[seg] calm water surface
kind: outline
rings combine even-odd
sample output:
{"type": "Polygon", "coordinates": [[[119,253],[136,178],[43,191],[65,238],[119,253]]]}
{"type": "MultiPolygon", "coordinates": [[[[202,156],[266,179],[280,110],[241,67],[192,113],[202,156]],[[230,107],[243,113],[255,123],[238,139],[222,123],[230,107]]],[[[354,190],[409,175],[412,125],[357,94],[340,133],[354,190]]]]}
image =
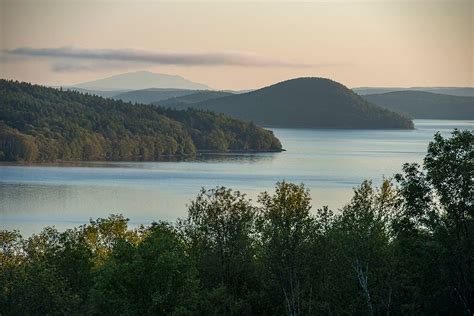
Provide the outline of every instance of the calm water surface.
{"type": "Polygon", "coordinates": [[[37,165],[0,164],[0,229],[18,229],[25,235],[38,231],[47,224],[62,229],[85,223],[91,218],[103,217],[113,213],[121,213],[130,219],[131,225],[148,224],[154,220],[173,220],[186,215],[186,206],[198,193],[201,187],[211,188],[220,185],[240,190],[255,199],[259,192],[273,189],[275,182],[283,180],[306,184],[311,191],[314,209],[328,204],[332,209],[338,209],[350,199],[353,188],[366,178],[380,184],[383,176],[389,177],[400,170],[403,162],[422,162],[429,141],[437,130],[447,137],[453,128],[473,129],[474,121],[415,120],[416,129],[411,131],[385,130],[328,130],[306,129],[274,129],[274,133],[281,141],[287,152],[241,155],[226,155],[201,158],[192,161],[172,162],[98,162],[71,164],[37,165]]]}

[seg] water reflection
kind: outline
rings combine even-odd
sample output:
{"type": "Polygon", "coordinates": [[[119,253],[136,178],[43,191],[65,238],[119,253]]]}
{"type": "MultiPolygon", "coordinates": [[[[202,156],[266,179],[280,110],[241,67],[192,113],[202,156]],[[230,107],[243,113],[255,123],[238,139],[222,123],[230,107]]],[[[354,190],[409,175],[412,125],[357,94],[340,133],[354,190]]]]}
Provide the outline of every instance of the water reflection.
{"type": "Polygon", "coordinates": [[[132,168],[151,169],[158,162],[194,162],[217,163],[229,162],[230,163],[255,163],[268,161],[274,159],[275,155],[280,154],[276,152],[270,152],[268,153],[200,153],[194,156],[165,156],[156,161],[124,161],[120,162],[114,161],[75,161],[53,162],[1,162],[0,165],[5,167],[9,166],[16,167],[20,166],[27,167],[77,167],[100,168],[132,168]]]}

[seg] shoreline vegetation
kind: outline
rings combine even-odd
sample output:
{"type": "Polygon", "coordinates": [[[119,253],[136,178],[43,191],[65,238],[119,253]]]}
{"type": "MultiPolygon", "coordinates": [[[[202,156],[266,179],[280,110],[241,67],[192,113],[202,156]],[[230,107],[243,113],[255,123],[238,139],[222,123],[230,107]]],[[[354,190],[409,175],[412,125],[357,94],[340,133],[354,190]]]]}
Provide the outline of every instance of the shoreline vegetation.
{"type": "Polygon", "coordinates": [[[72,91],[66,91],[13,81],[0,80],[0,93],[2,100],[0,107],[0,161],[49,161],[64,160],[149,161],[157,160],[164,156],[191,156],[203,151],[222,152],[277,152],[282,150],[281,144],[271,131],[261,128],[250,122],[244,122],[206,111],[192,110],[180,111],[148,105],[127,103],[72,91]]]}
{"type": "Polygon", "coordinates": [[[325,206],[312,210],[310,194],[305,186],[284,182],[277,183],[273,193],[262,192],[254,202],[240,192],[223,187],[204,189],[188,207],[188,216],[173,223],[157,222],[134,229],[128,229],[128,219],[114,214],[62,232],[48,226],[40,233],[24,238],[16,231],[0,231],[0,310],[3,315],[107,315],[111,314],[142,315],[259,315],[365,314],[370,315],[439,314],[472,315],[474,308],[474,225],[473,191],[474,135],[470,130],[454,130],[450,139],[437,134],[429,145],[423,164],[405,164],[401,173],[375,187],[367,180],[354,189],[353,197],[342,209],[334,211],[325,206]]]}

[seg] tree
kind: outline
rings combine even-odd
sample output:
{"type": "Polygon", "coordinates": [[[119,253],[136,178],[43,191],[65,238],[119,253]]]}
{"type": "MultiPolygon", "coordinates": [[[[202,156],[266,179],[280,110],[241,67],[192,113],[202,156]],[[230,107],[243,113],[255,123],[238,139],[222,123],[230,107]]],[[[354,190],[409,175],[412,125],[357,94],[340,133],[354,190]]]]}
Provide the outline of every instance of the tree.
{"type": "Polygon", "coordinates": [[[185,245],[173,227],[165,223],[155,223],[146,231],[146,236],[137,246],[123,239],[119,241],[111,254],[97,272],[95,278],[95,283],[91,290],[89,313],[100,315],[105,314],[153,315],[191,314],[197,304],[198,283],[196,277],[196,272],[185,250],[185,245]]]}
{"type": "MultiPolygon", "coordinates": [[[[12,252],[12,245],[8,246],[7,254],[10,258],[7,262],[16,262],[12,280],[2,285],[2,289],[6,292],[8,297],[5,303],[3,312],[7,315],[21,315],[44,314],[54,315],[75,314],[81,314],[89,288],[91,266],[87,252],[82,252],[83,244],[72,242],[75,246],[71,244],[68,236],[71,232],[60,233],[52,228],[45,228],[40,234],[34,235],[25,242],[21,241],[21,249],[16,249],[12,252]]],[[[2,272],[2,278],[9,275],[2,272]]],[[[13,248],[17,247],[15,241],[13,248]]],[[[4,261],[2,257],[2,267],[4,261]]]]}
{"type": "Polygon", "coordinates": [[[474,136],[472,132],[455,130],[449,139],[444,138],[439,134],[435,134],[434,141],[429,144],[422,171],[419,165],[404,165],[404,174],[396,175],[402,200],[398,219],[394,222],[396,234],[395,245],[398,252],[400,275],[404,277],[404,290],[405,294],[401,293],[401,301],[430,301],[426,306],[419,305],[409,307],[411,312],[431,313],[437,311],[470,315],[474,309],[474,292],[473,288],[474,276],[474,238],[472,233],[474,229],[473,216],[473,160],[474,156],[473,145],[474,136]]]}
{"type": "Polygon", "coordinates": [[[474,218],[474,192],[473,181],[474,159],[474,134],[467,130],[464,131],[454,130],[450,139],[445,139],[438,133],[434,136],[434,141],[429,144],[428,152],[424,160],[424,165],[427,171],[427,179],[432,185],[440,198],[440,201],[451,221],[460,229],[466,230],[465,224],[474,218]]]}
{"type": "Polygon", "coordinates": [[[260,279],[257,273],[255,261],[256,254],[255,241],[255,228],[256,210],[246,198],[244,194],[222,187],[205,191],[204,188],[189,207],[188,217],[181,225],[188,242],[191,256],[196,263],[203,288],[207,295],[208,305],[203,307],[206,313],[231,314],[248,314],[257,312],[252,309],[259,304],[256,290],[260,285],[260,279]]]}
{"type": "Polygon", "coordinates": [[[336,217],[331,234],[333,256],[339,260],[334,260],[335,266],[333,272],[337,277],[338,284],[342,284],[341,291],[337,291],[339,296],[344,297],[346,306],[350,306],[349,310],[370,314],[389,313],[392,307],[393,283],[394,278],[392,256],[390,249],[390,237],[389,224],[396,205],[396,193],[389,180],[384,180],[380,188],[376,191],[369,181],[364,181],[359,187],[354,190],[354,195],[350,202],[342,209],[342,213],[336,217]]]}
{"type": "Polygon", "coordinates": [[[449,286],[449,292],[458,299],[459,307],[463,309],[465,314],[471,315],[474,311],[474,197],[473,175],[474,171],[474,134],[469,130],[462,131],[454,130],[450,139],[444,139],[438,132],[435,136],[434,141],[429,144],[428,152],[424,160],[424,166],[427,171],[426,178],[439,198],[440,205],[443,210],[442,219],[442,225],[437,227],[436,235],[444,250],[443,261],[447,274],[449,286]]]}
{"type": "Polygon", "coordinates": [[[310,248],[313,231],[313,220],[310,215],[310,198],[308,190],[302,185],[281,182],[276,185],[275,195],[271,195],[266,192],[260,195],[259,202],[264,206],[260,209],[259,224],[259,230],[261,241],[263,265],[267,268],[267,282],[275,285],[279,292],[277,296],[283,298],[277,303],[285,310],[288,315],[300,315],[311,309],[309,297],[311,293],[310,285],[306,282],[305,275],[310,265],[308,253],[310,248]]]}

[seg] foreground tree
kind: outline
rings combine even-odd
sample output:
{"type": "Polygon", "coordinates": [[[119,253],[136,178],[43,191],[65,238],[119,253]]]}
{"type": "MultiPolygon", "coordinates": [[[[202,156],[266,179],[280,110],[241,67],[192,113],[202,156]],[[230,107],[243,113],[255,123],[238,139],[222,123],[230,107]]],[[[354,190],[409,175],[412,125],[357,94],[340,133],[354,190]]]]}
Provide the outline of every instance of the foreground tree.
{"type": "Polygon", "coordinates": [[[473,132],[455,130],[450,139],[443,138],[439,133],[435,135],[435,140],[428,146],[428,153],[423,161],[426,171],[426,178],[438,198],[441,210],[441,224],[436,226],[435,237],[442,248],[442,271],[446,278],[446,293],[450,297],[445,299],[455,298],[453,308],[458,309],[471,316],[474,311],[474,196],[473,178],[474,172],[474,136],[473,132]]]}
{"type": "Polygon", "coordinates": [[[3,239],[3,248],[7,250],[2,258],[1,267],[9,272],[2,271],[1,283],[2,289],[2,307],[3,313],[13,315],[31,315],[50,314],[54,315],[69,314],[80,314],[84,312],[85,303],[91,283],[92,257],[85,244],[78,236],[75,230],[69,230],[60,234],[56,229],[46,228],[39,234],[33,236],[25,241],[18,241],[18,235],[13,239],[7,240],[3,239]],[[17,248],[19,242],[22,248],[17,248]]]}
{"type": "Polygon", "coordinates": [[[198,282],[196,278],[196,272],[192,265],[190,260],[185,251],[185,245],[173,227],[164,223],[160,223],[151,225],[142,241],[137,245],[125,240],[119,241],[111,254],[95,274],[95,283],[90,291],[89,313],[100,315],[114,315],[118,314],[135,315],[153,315],[190,314],[194,311],[192,307],[197,305],[198,282]]]}
{"type": "Polygon", "coordinates": [[[261,286],[256,264],[255,222],[256,216],[256,209],[245,196],[239,192],[221,187],[207,191],[203,190],[197,198],[190,205],[188,218],[182,222],[182,229],[188,243],[190,254],[197,267],[204,292],[202,312],[208,314],[247,314],[258,313],[259,294],[258,290],[261,286]]]}
{"type": "Polygon", "coordinates": [[[332,260],[328,272],[339,286],[335,287],[328,295],[328,299],[334,306],[327,312],[342,313],[350,313],[356,311],[362,314],[385,314],[390,313],[392,307],[393,283],[395,278],[393,268],[393,256],[391,252],[389,222],[397,202],[395,190],[389,181],[385,180],[379,189],[374,189],[370,182],[364,181],[361,186],[355,189],[353,198],[342,210],[341,214],[336,216],[330,231],[329,240],[330,247],[327,251],[332,260]]]}
{"type": "Polygon", "coordinates": [[[474,309],[474,239],[473,192],[474,152],[473,148],[474,136],[472,132],[455,130],[449,139],[443,138],[440,134],[436,134],[433,142],[429,145],[423,168],[416,164],[406,164],[403,169],[404,173],[395,176],[400,186],[401,203],[397,218],[393,223],[396,234],[394,245],[397,255],[402,284],[399,293],[401,301],[398,305],[401,312],[424,313],[444,312],[471,315],[474,309]],[[416,302],[429,302],[422,305],[416,302]]]}
{"type": "Polygon", "coordinates": [[[261,258],[266,274],[267,293],[274,294],[273,300],[276,307],[282,307],[274,311],[281,313],[285,310],[288,315],[299,315],[310,312],[311,308],[310,298],[312,294],[310,281],[306,276],[311,265],[309,251],[311,247],[313,231],[313,219],[310,215],[310,194],[304,186],[281,182],[276,185],[275,195],[271,195],[266,192],[260,195],[259,202],[264,206],[260,209],[259,224],[259,230],[261,242],[261,258]]]}

